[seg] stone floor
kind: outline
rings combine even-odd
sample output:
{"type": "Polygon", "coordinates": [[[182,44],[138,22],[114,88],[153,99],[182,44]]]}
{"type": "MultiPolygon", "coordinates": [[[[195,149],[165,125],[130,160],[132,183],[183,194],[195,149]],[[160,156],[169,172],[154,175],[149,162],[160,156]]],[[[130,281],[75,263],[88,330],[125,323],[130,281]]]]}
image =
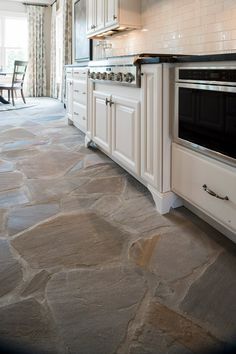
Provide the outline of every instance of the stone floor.
{"type": "Polygon", "coordinates": [[[180,354],[203,353],[216,349],[220,353],[236,340],[236,253],[234,244],[184,208],[173,210],[165,217],[158,214],[148,191],[127,173],[99,151],[84,148],[84,137],[77,129],[66,124],[62,105],[56,101],[48,99],[35,100],[36,105],[27,109],[0,113],[0,340],[30,347],[33,354],[37,348],[39,353],[76,354],[180,354]]]}

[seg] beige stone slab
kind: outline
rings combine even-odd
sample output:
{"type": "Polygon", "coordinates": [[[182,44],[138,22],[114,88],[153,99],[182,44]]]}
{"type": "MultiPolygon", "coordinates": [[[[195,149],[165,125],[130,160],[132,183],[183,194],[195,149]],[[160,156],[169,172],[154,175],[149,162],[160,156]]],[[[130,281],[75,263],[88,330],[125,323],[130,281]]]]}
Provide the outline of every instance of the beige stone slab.
{"type": "Polygon", "coordinates": [[[6,191],[19,188],[20,187],[23,185],[23,177],[22,173],[18,172],[6,172],[4,173],[0,173],[0,193],[4,191],[6,191]]]}
{"type": "Polygon", "coordinates": [[[41,202],[53,200],[58,201],[63,197],[77,190],[81,186],[82,186],[90,181],[86,178],[79,178],[75,176],[68,176],[64,177],[50,179],[46,178],[47,179],[31,179],[26,181],[26,184],[30,192],[33,201],[41,202]]]}
{"type": "Polygon", "coordinates": [[[111,263],[120,260],[125,243],[128,239],[129,235],[121,231],[102,218],[93,213],[85,213],[81,214],[71,214],[58,216],[53,220],[44,223],[31,230],[25,232],[13,240],[12,244],[22,257],[29,263],[31,267],[35,269],[57,267],[73,268],[83,266],[101,265],[107,263],[111,263]]]}
{"type": "Polygon", "coordinates": [[[123,190],[124,186],[124,181],[123,177],[118,176],[116,177],[109,177],[97,178],[79,188],[78,187],[77,193],[82,194],[92,194],[96,193],[107,194],[121,194],[123,190]]]}
{"type": "Polygon", "coordinates": [[[18,163],[18,168],[29,178],[51,177],[62,176],[80,160],[80,155],[67,151],[51,151],[47,152],[44,152],[37,156],[37,164],[35,158],[31,158],[26,161],[18,163]]]}
{"type": "Polygon", "coordinates": [[[14,127],[9,129],[8,129],[0,133],[0,141],[1,143],[8,142],[13,142],[19,140],[25,140],[34,139],[36,135],[27,130],[19,127],[14,127]]]}
{"type": "Polygon", "coordinates": [[[42,297],[44,296],[45,289],[47,284],[49,280],[51,275],[47,271],[43,270],[42,270],[33,277],[29,283],[25,284],[25,285],[21,293],[21,296],[26,297],[34,295],[42,297]]]}
{"type": "Polygon", "coordinates": [[[224,347],[224,344],[198,325],[181,315],[171,310],[159,303],[151,303],[145,315],[144,320],[138,327],[133,336],[133,344],[131,344],[128,352],[129,354],[148,353],[156,354],[171,353],[182,353],[180,354],[201,353],[209,352],[212,350],[219,351],[219,354],[224,347]]]}

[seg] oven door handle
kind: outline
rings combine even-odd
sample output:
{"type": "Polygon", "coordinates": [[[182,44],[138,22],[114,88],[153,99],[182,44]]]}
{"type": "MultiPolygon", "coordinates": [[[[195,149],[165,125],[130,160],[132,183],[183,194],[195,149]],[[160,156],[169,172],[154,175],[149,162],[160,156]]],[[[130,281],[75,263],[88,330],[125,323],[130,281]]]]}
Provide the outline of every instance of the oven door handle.
{"type": "Polygon", "coordinates": [[[226,86],[219,84],[218,85],[206,84],[196,83],[188,82],[184,81],[186,82],[177,82],[175,83],[176,89],[182,88],[193,89],[203,90],[208,91],[225,92],[229,92],[236,93],[236,87],[234,86],[226,86]]]}
{"type": "Polygon", "coordinates": [[[213,191],[208,188],[206,184],[205,183],[202,187],[204,190],[206,192],[210,195],[218,199],[227,201],[229,200],[228,196],[222,197],[218,195],[213,191]]]}

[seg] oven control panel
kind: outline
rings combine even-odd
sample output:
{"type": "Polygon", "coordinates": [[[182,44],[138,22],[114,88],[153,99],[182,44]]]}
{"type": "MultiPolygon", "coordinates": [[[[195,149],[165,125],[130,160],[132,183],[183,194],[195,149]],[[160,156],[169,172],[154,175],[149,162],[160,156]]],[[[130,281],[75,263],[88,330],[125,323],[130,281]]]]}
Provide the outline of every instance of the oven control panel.
{"type": "Polygon", "coordinates": [[[125,65],[123,66],[119,65],[117,66],[113,66],[95,67],[91,67],[89,71],[89,75],[88,75],[91,80],[96,81],[114,84],[124,85],[127,86],[140,87],[141,77],[140,68],[136,66],[132,65],[125,65]]]}
{"type": "Polygon", "coordinates": [[[176,81],[179,82],[192,82],[203,83],[220,84],[232,86],[236,86],[236,67],[222,68],[215,68],[217,67],[211,68],[213,67],[205,68],[200,67],[198,68],[178,68],[176,72],[176,81]]]}

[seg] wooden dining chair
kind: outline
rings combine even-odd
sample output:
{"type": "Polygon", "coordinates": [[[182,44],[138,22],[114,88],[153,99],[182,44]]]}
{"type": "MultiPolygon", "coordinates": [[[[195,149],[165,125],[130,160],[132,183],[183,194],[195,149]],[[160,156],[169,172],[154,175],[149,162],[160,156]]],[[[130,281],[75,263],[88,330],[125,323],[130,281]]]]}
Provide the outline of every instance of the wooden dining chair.
{"type": "Polygon", "coordinates": [[[0,84],[0,93],[5,90],[9,91],[8,92],[8,101],[10,101],[10,97],[11,97],[13,106],[15,105],[14,96],[18,90],[20,90],[23,101],[26,105],[26,102],[23,91],[23,86],[27,67],[28,63],[27,61],[20,61],[16,60],[14,63],[14,70],[11,83],[6,83],[0,84]]]}

